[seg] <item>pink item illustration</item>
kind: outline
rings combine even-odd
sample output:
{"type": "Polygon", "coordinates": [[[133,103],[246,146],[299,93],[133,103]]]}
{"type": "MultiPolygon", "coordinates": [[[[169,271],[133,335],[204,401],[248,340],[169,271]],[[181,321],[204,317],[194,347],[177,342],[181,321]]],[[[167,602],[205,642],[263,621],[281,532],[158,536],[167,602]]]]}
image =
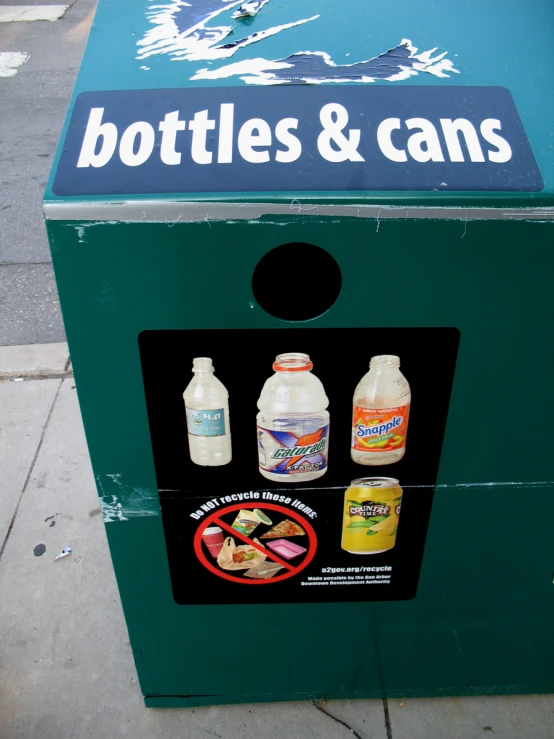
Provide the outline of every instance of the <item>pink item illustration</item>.
{"type": "Polygon", "coordinates": [[[288,560],[292,559],[307,551],[306,548],[292,542],[290,542],[284,539],[279,539],[267,543],[267,547],[279,555],[288,560]]]}

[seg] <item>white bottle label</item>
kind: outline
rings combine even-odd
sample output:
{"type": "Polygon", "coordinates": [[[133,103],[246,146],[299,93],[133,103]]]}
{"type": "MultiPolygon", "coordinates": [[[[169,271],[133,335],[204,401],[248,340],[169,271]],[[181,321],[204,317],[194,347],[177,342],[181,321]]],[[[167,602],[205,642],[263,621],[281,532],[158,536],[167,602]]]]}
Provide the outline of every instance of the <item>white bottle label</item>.
{"type": "Polygon", "coordinates": [[[194,436],[209,437],[221,436],[225,435],[225,422],[224,409],[206,410],[198,410],[186,408],[188,433],[194,436]]]}
{"type": "Polygon", "coordinates": [[[259,463],[261,469],[284,476],[299,475],[325,470],[327,466],[329,424],[317,428],[314,432],[298,436],[291,430],[273,430],[264,428],[260,426],[257,427],[259,463]]]}

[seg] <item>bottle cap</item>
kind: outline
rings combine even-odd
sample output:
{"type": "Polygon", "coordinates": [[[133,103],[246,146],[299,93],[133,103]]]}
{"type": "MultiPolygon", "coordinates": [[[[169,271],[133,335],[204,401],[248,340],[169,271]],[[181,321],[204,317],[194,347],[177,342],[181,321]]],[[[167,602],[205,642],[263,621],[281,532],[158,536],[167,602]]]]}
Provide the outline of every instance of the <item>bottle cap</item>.
{"type": "Polygon", "coordinates": [[[212,359],[208,357],[199,357],[193,359],[193,371],[212,371],[213,369],[212,359]]]}
{"type": "Polygon", "coordinates": [[[310,359],[309,355],[301,353],[287,353],[278,355],[273,365],[273,370],[278,371],[290,372],[299,371],[308,371],[313,368],[313,364],[310,359]]]}
{"type": "Polygon", "coordinates": [[[400,365],[400,357],[393,355],[380,355],[370,358],[370,367],[382,366],[399,367],[400,365]]]}

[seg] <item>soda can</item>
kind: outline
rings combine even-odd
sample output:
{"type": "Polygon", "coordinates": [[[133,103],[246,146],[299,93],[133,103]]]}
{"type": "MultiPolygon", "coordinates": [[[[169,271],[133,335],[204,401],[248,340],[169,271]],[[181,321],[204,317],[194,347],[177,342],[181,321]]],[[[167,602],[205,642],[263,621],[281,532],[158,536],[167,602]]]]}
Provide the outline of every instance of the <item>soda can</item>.
{"type": "Polygon", "coordinates": [[[353,554],[377,554],[392,550],[395,545],[403,492],[397,479],[382,477],[367,477],[353,480],[350,487],[345,491],[345,497],[341,548],[353,554]]]}

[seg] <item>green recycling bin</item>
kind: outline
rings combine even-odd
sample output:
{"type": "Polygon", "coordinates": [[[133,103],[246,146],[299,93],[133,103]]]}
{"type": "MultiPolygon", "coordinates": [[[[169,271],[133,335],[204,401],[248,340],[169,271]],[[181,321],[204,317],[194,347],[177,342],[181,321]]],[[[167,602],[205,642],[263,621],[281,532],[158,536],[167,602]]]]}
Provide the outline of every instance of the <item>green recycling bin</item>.
{"type": "Polygon", "coordinates": [[[388,14],[368,2],[200,0],[157,2],[100,1],[45,198],[45,215],[79,398],[106,530],[141,686],[147,706],[183,706],[274,700],[544,692],[554,689],[553,572],[554,473],[551,450],[552,377],[554,130],[552,4],[539,0],[531,12],[514,0],[481,4],[400,1],[388,14]]]}

